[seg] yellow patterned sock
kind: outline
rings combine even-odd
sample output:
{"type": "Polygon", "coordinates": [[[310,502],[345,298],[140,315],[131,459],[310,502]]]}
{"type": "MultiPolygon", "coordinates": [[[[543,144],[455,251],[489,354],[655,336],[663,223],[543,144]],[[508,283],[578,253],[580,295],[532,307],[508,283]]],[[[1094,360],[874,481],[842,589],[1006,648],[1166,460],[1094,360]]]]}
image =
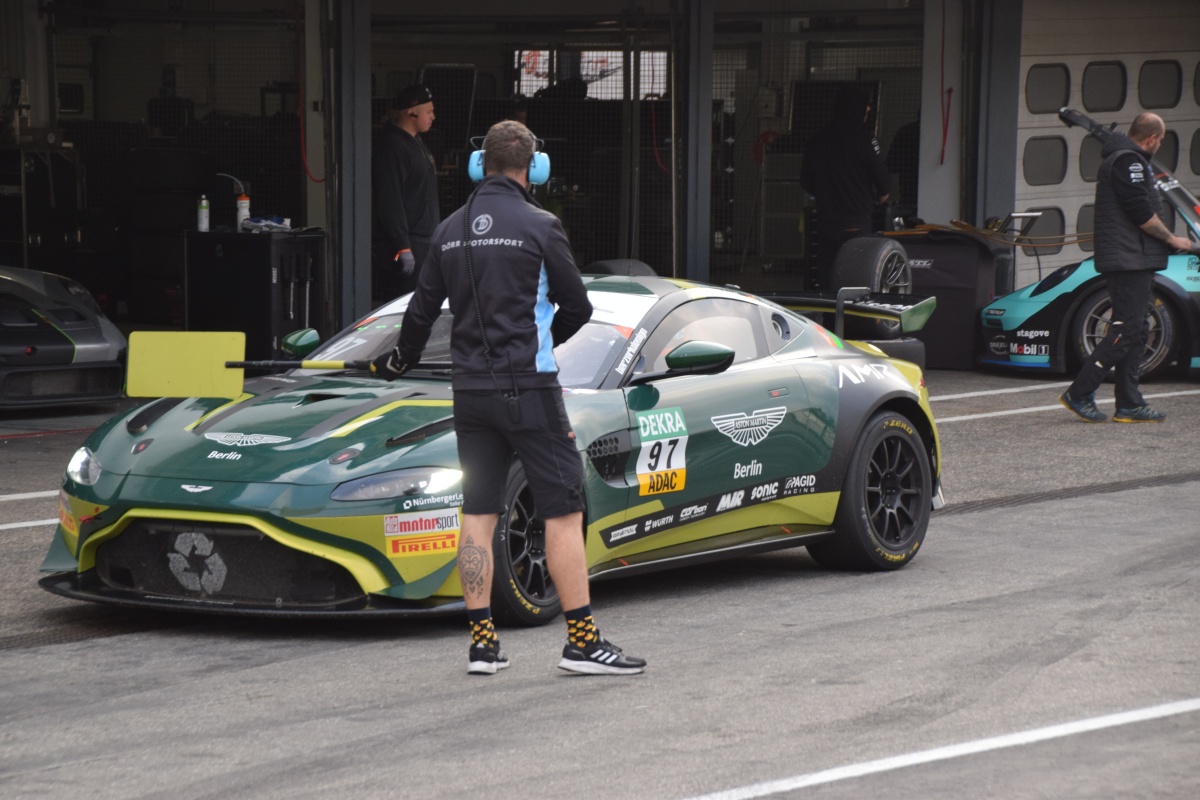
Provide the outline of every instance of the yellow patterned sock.
{"type": "Polygon", "coordinates": [[[471,631],[473,645],[482,645],[488,647],[498,647],[498,639],[490,613],[490,608],[478,610],[468,610],[468,614],[471,631]]]}
{"type": "Polygon", "coordinates": [[[591,612],[590,605],[564,613],[568,629],[568,640],[571,645],[582,648],[596,643],[599,639],[600,635],[591,612]]]}

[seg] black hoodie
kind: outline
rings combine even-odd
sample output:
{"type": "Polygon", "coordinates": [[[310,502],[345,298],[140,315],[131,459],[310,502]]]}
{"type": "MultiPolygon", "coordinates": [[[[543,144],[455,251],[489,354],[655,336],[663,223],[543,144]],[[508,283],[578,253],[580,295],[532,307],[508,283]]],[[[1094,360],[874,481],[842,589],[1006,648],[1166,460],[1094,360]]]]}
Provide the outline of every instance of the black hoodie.
{"type": "Polygon", "coordinates": [[[833,121],[817,132],[805,146],[801,175],[801,185],[816,198],[819,215],[825,223],[869,226],[875,204],[881,196],[889,194],[890,178],[875,137],[863,126],[869,100],[865,93],[850,89],[839,93],[833,121]]]}

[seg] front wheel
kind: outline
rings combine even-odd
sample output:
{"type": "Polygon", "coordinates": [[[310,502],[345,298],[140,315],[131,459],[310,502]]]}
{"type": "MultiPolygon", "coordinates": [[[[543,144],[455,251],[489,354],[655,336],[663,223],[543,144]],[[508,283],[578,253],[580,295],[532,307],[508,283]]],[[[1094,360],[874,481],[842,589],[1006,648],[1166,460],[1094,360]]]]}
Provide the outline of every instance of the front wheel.
{"type": "Polygon", "coordinates": [[[932,476],[927,452],[919,433],[907,418],[897,413],[884,411],[875,414],[865,426],[849,463],[835,519],[836,532],[832,537],[807,546],[810,553],[822,567],[861,570],[896,570],[914,558],[925,537],[932,503],[932,476]]]}
{"type": "Polygon", "coordinates": [[[544,521],[538,516],[532,493],[519,462],[510,467],[506,488],[506,510],[501,515],[494,534],[493,549],[495,571],[492,592],[492,608],[497,619],[510,625],[527,626],[547,624],[561,613],[561,602],[551,579],[546,553],[546,535],[544,521]]]}
{"type": "MultiPolygon", "coordinates": [[[[1140,378],[1151,379],[1163,373],[1171,365],[1171,357],[1176,345],[1176,327],[1173,312],[1159,293],[1153,292],[1147,311],[1148,334],[1139,370],[1140,378]]],[[[1071,325],[1071,340],[1077,365],[1085,363],[1108,332],[1112,313],[1111,301],[1106,287],[1102,287],[1087,296],[1081,303],[1071,325]]]]}

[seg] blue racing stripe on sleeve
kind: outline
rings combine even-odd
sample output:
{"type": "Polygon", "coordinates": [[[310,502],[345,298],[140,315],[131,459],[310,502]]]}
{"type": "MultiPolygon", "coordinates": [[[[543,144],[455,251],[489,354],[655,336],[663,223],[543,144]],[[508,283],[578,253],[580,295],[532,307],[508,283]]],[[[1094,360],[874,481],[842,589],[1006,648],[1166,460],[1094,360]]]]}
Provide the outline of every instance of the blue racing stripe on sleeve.
{"type": "Polygon", "coordinates": [[[557,367],[553,352],[553,344],[551,329],[554,313],[554,306],[548,299],[548,279],[544,261],[541,266],[539,278],[537,301],[535,309],[535,322],[538,333],[538,349],[536,357],[536,368],[538,372],[557,372],[557,367]]]}

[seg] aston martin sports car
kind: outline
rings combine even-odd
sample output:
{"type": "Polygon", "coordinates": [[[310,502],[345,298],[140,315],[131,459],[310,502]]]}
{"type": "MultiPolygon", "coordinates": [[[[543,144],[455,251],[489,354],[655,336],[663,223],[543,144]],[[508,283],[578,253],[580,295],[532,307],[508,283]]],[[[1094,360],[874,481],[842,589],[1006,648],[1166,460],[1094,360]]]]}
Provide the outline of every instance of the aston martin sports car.
{"type": "MultiPolygon", "coordinates": [[[[862,571],[894,570],[912,561],[924,541],[931,509],[941,504],[939,440],[920,369],[867,344],[844,340],[798,311],[836,310],[833,298],[783,296],[776,303],[733,289],[657,277],[587,276],[594,317],[576,336],[556,349],[564,398],[585,470],[587,562],[593,578],[629,575],[705,560],[803,546],[821,566],[862,571]]],[[[302,368],[247,379],[240,398],[161,398],[114,417],[93,434],[68,465],[60,496],[60,522],[42,568],[44,589],[67,597],[135,606],[261,615],[416,615],[461,612],[463,605],[455,566],[462,502],[449,379],[449,311],[444,309],[418,367],[391,384],[362,371],[302,368]]],[[[535,624],[552,620],[561,607],[546,565],[544,529],[518,462],[507,475],[507,509],[496,530],[494,612],[514,624],[535,624]]],[[[310,352],[313,362],[362,363],[392,346],[408,302],[400,297],[310,352]]],[[[936,301],[891,294],[835,302],[845,312],[910,324],[936,301]]]]}
{"type": "Polygon", "coordinates": [[[101,311],[86,288],[71,279],[54,274],[21,268],[0,266],[0,408],[19,408],[113,401],[122,397],[126,338],[101,311]]]}
{"type": "MultiPolygon", "coordinates": [[[[1107,334],[1111,310],[1106,281],[1090,259],[1059,268],[1043,279],[996,300],[981,310],[982,351],[980,363],[987,366],[1059,373],[1077,369],[1107,334]]],[[[1191,254],[1172,254],[1164,271],[1156,272],[1151,302],[1147,310],[1149,334],[1141,365],[1141,376],[1149,379],[1176,367],[1189,371],[1200,370],[1200,258],[1191,254]]],[[[1200,241],[1200,201],[1160,164],[1153,162],[1156,184],[1164,202],[1169,227],[1178,219],[1190,240],[1200,241]]],[[[1087,126],[1091,134],[1102,141],[1109,131],[1078,112],[1064,108],[1059,115],[1066,123],[1087,126]]]]}

